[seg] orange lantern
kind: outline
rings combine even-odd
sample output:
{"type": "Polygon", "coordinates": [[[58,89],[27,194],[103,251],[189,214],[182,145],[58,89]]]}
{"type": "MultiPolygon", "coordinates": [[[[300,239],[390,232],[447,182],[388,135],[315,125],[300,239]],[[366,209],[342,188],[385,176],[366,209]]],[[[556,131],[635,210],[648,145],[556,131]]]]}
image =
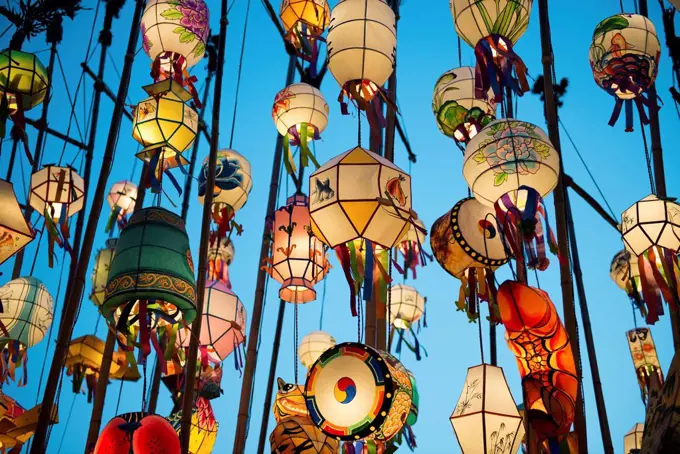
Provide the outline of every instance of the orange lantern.
{"type": "Polygon", "coordinates": [[[574,418],[576,396],[579,385],[574,358],[569,338],[553,304],[546,292],[515,281],[506,281],[499,288],[497,298],[501,317],[506,329],[506,340],[510,349],[516,356],[522,382],[525,404],[528,409],[528,418],[540,440],[568,434],[574,418]]]}

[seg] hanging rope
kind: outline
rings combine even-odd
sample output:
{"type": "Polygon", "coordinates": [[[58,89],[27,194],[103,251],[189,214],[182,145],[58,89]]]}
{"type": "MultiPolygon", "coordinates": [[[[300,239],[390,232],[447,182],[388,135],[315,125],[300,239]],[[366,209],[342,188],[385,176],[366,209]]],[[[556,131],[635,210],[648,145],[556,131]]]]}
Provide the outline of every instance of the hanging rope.
{"type": "Polygon", "coordinates": [[[237,77],[235,97],[230,136],[229,148],[232,148],[236,122],[237,110],[242,72],[243,59],[244,57],[249,15],[250,7],[250,0],[247,1],[244,25],[241,47],[238,70],[237,77]]]}
{"type": "Polygon", "coordinates": [[[648,146],[645,129],[643,124],[641,122],[641,130],[646,163],[651,192],[656,195],[656,188],[653,174],[651,157],[649,151],[648,146]]]}
{"type": "Polygon", "coordinates": [[[69,425],[73,411],[75,402],[79,394],[74,394],[74,395],[68,414],[66,421],[64,425],[64,430],[63,430],[61,439],[59,444],[59,448],[57,454],[59,454],[61,451],[63,444],[69,425]]]}

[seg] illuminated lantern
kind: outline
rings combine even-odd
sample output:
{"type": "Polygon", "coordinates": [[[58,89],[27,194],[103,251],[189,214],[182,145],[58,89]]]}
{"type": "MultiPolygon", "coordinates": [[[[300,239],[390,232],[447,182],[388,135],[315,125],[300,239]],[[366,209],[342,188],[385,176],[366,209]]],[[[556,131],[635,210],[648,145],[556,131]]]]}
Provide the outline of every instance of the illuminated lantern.
{"type": "Polygon", "coordinates": [[[391,287],[390,292],[391,302],[390,306],[391,322],[397,329],[409,329],[424,315],[426,298],[419,294],[414,287],[398,284],[391,287]]]}
{"type": "Polygon", "coordinates": [[[529,421],[540,440],[567,434],[574,419],[576,395],[578,390],[578,381],[570,340],[553,304],[546,292],[514,281],[507,281],[500,286],[497,296],[501,317],[506,329],[506,340],[511,351],[516,357],[527,407],[529,421]]]}
{"type": "Polygon", "coordinates": [[[642,443],[644,432],[644,423],[636,423],[628,432],[624,437],[624,454],[639,454],[642,449],[642,443]]]}
{"type": "Polygon", "coordinates": [[[96,253],[94,267],[91,277],[92,286],[89,298],[95,305],[100,306],[104,302],[106,287],[108,280],[110,268],[113,258],[118,240],[117,238],[110,238],[105,242],[105,246],[96,253]]]}
{"type": "Polygon", "coordinates": [[[664,312],[661,300],[661,295],[670,304],[677,304],[678,292],[678,277],[677,273],[678,261],[676,254],[680,251],[680,205],[668,199],[661,199],[652,194],[635,203],[622,214],[621,231],[623,240],[628,251],[638,259],[638,269],[640,276],[641,293],[647,308],[646,322],[653,325],[664,312]]]}
{"type": "MultiPolygon", "coordinates": [[[[139,329],[141,354],[143,360],[150,352],[150,330],[157,336],[173,339],[179,322],[190,324],[196,317],[194,268],[184,222],[178,215],[159,207],[140,209],[131,218],[127,225],[121,232],[110,268],[104,302],[100,308],[101,313],[116,329],[121,344],[131,347],[139,329]]],[[[167,345],[172,349],[175,345],[167,345]]]]}
{"type": "MultiPolygon", "coordinates": [[[[191,423],[191,429],[188,450],[189,454],[212,454],[216,439],[219,425],[216,421],[212,407],[209,401],[201,397],[198,397],[192,414],[191,423]]],[[[181,425],[182,409],[168,416],[169,423],[175,428],[178,437],[181,437],[181,425]]]]}
{"type": "Polygon", "coordinates": [[[526,30],[528,25],[532,6],[532,0],[451,0],[450,5],[457,34],[474,49],[477,64],[475,69],[476,87],[476,98],[485,99],[490,88],[494,91],[496,103],[503,100],[505,87],[509,87],[519,95],[529,91],[526,75],[526,67],[521,58],[513,51],[513,46],[526,30]],[[516,80],[512,74],[514,69],[516,80]]]}
{"type": "MultiPolygon", "coordinates": [[[[0,389],[0,450],[8,453],[13,452],[20,452],[22,447],[33,435],[36,429],[41,409],[41,404],[39,404],[29,410],[25,409],[12,398],[5,394],[0,389]]],[[[55,402],[52,407],[52,412],[48,422],[50,425],[58,423],[58,408],[55,402]]]]}
{"type": "Polygon", "coordinates": [[[424,252],[422,245],[427,235],[427,231],[422,220],[416,218],[406,234],[399,243],[397,247],[404,259],[403,267],[395,266],[400,273],[407,277],[410,269],[414,280],[417,276],[416,271],[418,265],[425,266],[428,258],[432,261],[432,257],[424,252]]]}
{"type": "Polygon", "coordinates": [[[478,299],[489,302],[491,316],[494,321],[498,319],[496,302],[494,301],[495,285],[492,272],[508,261],[508,256],[498,228],[493,210],[473,198],[467,198],[458,202],[453,208],[434,223],[430,232],[430,244],[434,257],[443,269],[461,281],[458,301],[456,303],[459,310],[466,311],[470,320],[476,320],[479,316],[476,305],[478,299]]]}
{"type": "Polygon", "coordinates": [[[557,185],[559,170],[559,156],[546,134],[538,126],[512,119],[500,119],[491,123],[473,138],[465,149],[463,174],[475,197],[483,204],[495,207],[497,222],[503,237],[518,260],[524,260],[524,255],[528,256],[527,265],[532,269],[545,270],[550,263],[545,253],[545,235],[552,252],[556,254],[557,248],[549,223],[543,200],[557,185]],[[546,236],[540,219],[544,218],[546,236]]]}
{"type": "Polygon", "coordinates": [[[267,269],[271,277],[283,285],[278,294],[282,300],[293,303],[306,303],[316,299],[315,284],[323,279],[330,267],[326,256],[324,244],[311,233],[308,199],[304,194],[296,194],[288,198],[287,204],[275,212],[271,232],[273,239],[270,256],[267,260],[267,269]]]}
{"type": "Polygon", "coordinates": [[[479,100],[475,94],[475,78],[474,67],[462,67],[448,71],[439,78],[435,85],[432,105],[432,109],[439,129],[442,133],[458,142],[467,143],[484,127],[495,119],[496,103],[492,94],[479,100]]]}
{"type": "Polygon", "coordinates": [[[284,420],[294,417],[303,417],[308,418],[309,414],[306,405],[303,386],[294,384],[287,383],[279,377],[277,380],[278,389],[272,411],[276,422],[278,423],[284,420]]]}
{"type": "Polygon", "coordinates": [[[625,103],[626,115],[626,131],[633,131],[633,103],[635,103],[643,124],[649,124],[649,120],[644,110],[644,106],[652,107],[657,102],[652,103],[645,95],[647,90],[654,82],[657,76],[660,53],[660,44],[653,23],[644,16],[636,14],[617,14],[606,19],[598,24],[593,34],[589,55],[590,64],[596,83],[611,95],[616,97],[616,105],[609,122],[611,126],[615,124],[625,103]]]}
{"type": "Polygon", "coordinates": [[[130,364],[127,354],[119,344],[118,351],[113,352],[112,361],[116,362],[119,366],[117,370],[113,371],[113,365],[109,377],[112,380],[120,380],[130,382],[136,382],[142,377],[138,369],[135,364],[130,364]]]}
{"type": "Polygon", "coordinates": [[[11,183],[0,179],[0,206],[2,206],[2,214],[0,217],[0,264],[3,263],[27,245],[34,237],[31,227],[26,221],[19,205],[11,183]]]}
{"type": "Polygon", "coordinates": [[[292,417],[278,423],[270,435],[271,450],[272,454],[294,454],[298,453],[333,454],[340,452],[340,445],[339,441],[319,430],[309,418],[299,417],[292,417]]]}
{"type": "Polygon", "coordinates": [[[4,358],[0,363],[0,382],[4,382],[8,377],[14,380],[15,376],[15,369],[23,364],[24,372],[24,385],[27,380],[26,370],[27,362],[27,349],[39,343],[44,337],[53,320],[53,300],[44,284],[32,276],[13,279],[0,287],[0,299],[2,306],[2,312],[0,312],[0,324],[3,328],[0,334],[0,353],[4,358]]]}
{"type": "Polygon", "coordinates": [[[208,280],[220,280],[226,283],[227,287],[231,288],[228,272],[228,268],[233,260],[235,250],[233,242],[225,236],[221,238],[216,238],[210,242],[208,253],[208,280]]]}
{"type": "MultiPolygon", "coordinates": [[[[5,136],[5,122],[8,116],[12,118],[15,125],[21,132],[25,130],[24,112],[42,103],[45,97],[49,83],[47,71],[36,55],[18,50],[7,49],[0,52],[0,95],[1,103],[6,105],[6,111],[0,114],[0,138],[5,136]]],[[[28,154],[28,145],[26,149],[28,154]]]]}
{"type": "MultiPolygon", "coordinates": [[[[246,203],[252,187],[251,166],[246,158],[233,149],[218,150],[213,203],[213,218],[231,220],[235,212],[241,209],[246,203]],[[222,213],[225,208],[226,218],[222,213]]],[[[199,172],[198,179],[198,199],[203,205],[206,192],[209,164],[209,157],[206,157],[199,172]]]]}
{"type": "Polygon", "coordinates": [[[125,180],[113,184],[107,196],[107,201],[112,211],[106,229],[107,234],[113,227],[113,222],[117,221],[120,229],[124,227],[128,217],[134,210],[138,189],[135,183],[125,180]]]}
{"type": "Polygon", "coordinates": [[[326,351],[336,345],[336,340],[329,334],[323,331],[313,331],[303,337],[298,349],[298,355],[301,363],[309,370],[319,357],[326,351]]]}
{"type": "Polygon", "coordinates": [[[326,0],[282,0],[279,16],[283,24],[286,33],[285,38],[298,50],[298,55],[310,63],[311,76],[315,77],[316,65],[319,51],[318,42],[322,39],[321,36],[330,22],[330,8],[326,0]]]}
{"type": "Polygon", "coordinates": [[[505,378],[502,368],[485,364],[469,368],[464,386],[457,404],[450,418],[453,429],[463,453],[516,453],[520,446],[524,433],[524,429],[521,416],[516,406],[505,378]]]}
{"type": "Polygon", "coordinates": [[[306,403],[311,418],[315,425],[328,435],[344,441],[352,441],[360,439],[369,439],[378,442],[386,442],[396,435],[402,428],[410,412],[412,397],[412,391],[409,373],[394,357],[385,352],[380,352],[366,345],[348,342],[337,345],[323,353],[308,373],[305,388],[306,403]]]}
{"type": "MultiPolygon", "coordinates": [[[[66,360],[64,366],[67,370],[67,375],[72,376],[73,386],[73,392],[77,394],[81,392],[82,382],[86,381],[88,403],[91,402],[99,378],[100,368],[103,359],[104,349],[104,342],[93,335],[86,335],[71,340],[69,346],[66,360]]],[[[118,363],[112,361],[110,369],[111,373],[116,373],[120,367],[118,363]]]]}
{"type": "Polygon", "coordinates": [[[170,423],[164,418],[160,416],[143,412],[136,412],[119,415],[109,421],[100,434],[92,454],[144,454],[154,452],[161,452],[165,454],[179,454],[181,451],[179,437],[170,423]]]}
{"type": "Polygon", "coordinates": [[[646,405],[651,383],[651,376],[655,375],[659,385],[663,385],[664,381],[663,372],[660,365],[651,331],[647,328],[637,328],[627,332],[627,338],[631,355],[638,380],[640,388],[642,401],[646,405]]]}
{"type": "MultiPolygon", "coordinates": [[[[646,307],[642,298],[642,290],[637,257],[630,254],[628,250],[624,249],[615,255],[610,266],[610,276],[617,286],[626,292],[632,303],[640,312],[642,317],[647,317],[647,312],[646,307]]],[[[658,289],[653,289],[653,293],[660,294],[658,289]]],[[[651,267],[647,272],[652,273],[651,267]]]]}
{"type": "Polygon", "coordinates": [[[370,103],[393,72],[395,64],[396,44],[396,29],[395,14],[384,0],[342,0],[332,9],[330,25],[327,37],[328,68],[342,89],[342,96],[346,96],[355,102],[361,110],[367,110],[370,103]]]}

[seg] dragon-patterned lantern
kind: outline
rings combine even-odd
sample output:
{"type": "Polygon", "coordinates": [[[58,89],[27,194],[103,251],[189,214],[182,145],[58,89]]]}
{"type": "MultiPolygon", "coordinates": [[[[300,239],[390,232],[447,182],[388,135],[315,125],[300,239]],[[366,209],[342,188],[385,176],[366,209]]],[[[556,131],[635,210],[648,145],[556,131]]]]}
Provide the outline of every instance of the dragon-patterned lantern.
{"type": "Polygon", "coordinates": [[[179,438],[175,430],[167,419],[160,416],[143,412],[136,412],[119,415],[109,421],[99,435],[94,449],[93,454],[144,454],[154,452],[161,452],[165,454],[180,454],[181,450],[179,438]]]}
{"type": "Polygon", "coordinates": [[[27,245],[34,238],[34,234],[29,224],[24,217],[13,189],[12,183],[0,179],[0,204],[3,208],[0,218],[0,264],[3,263],[27,245]]]}
{"type": "Polygon", "coordinates": [[[298,355],[301,363],[309,370],[319,357],[326,351],[336,345],[336,340],[329,334],[323,331],[313,331],[303,337],[298,348],[298,355]]]}
{"type": "Polygon", "coordinates": [[[638,328],[628,331],[626,335],[633,363],[636,373],[643,403],[646,404],[651,384],[651,375],[656,376],[656,380],[661,387],[664,382],[664,378],[657,354],[657,353],[650,328],[638,328]]]}
{"type": "Polygon", "coordinates": [[[106,228],[106,232],[110,232],[113,228],[114,222],[117,222],[120,229],[124,228],[129,216],[134,211],[138,190],[137,185],[130,181],[124,180],[113,184],[107,196],[107,202],[112,211],[106,228]]]}

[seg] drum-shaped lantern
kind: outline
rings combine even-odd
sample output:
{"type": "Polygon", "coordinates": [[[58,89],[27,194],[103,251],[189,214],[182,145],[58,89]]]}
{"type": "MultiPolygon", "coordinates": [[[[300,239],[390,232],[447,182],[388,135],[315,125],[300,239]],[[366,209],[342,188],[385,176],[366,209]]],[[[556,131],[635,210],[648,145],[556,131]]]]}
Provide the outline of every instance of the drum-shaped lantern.
{"type": "MultiPolygon", "coordinates": [[[[228,149],[218,150],[217,157],[216,174],[213,203],[216,207],[227,206],[234,212],[242,208],[246,203],[250,192],[252,188],[251,169],[251,165],[245,157],[234,150],[228,149]]],[[[203,204],[206,192],[207,179],[209,167],[209,157],[206,157],[199,172],[198,179],[198,197],[201,204],[203,204]]]]}
{"type": "Polygon", "coordinates": [[[55,223],[62,217],[70,217],[82,209],[84,201],[84,181],[73,168],[48,165],[31,176],[31,190],[29,198],[29,203],[33,209],[42,215],[48,213],[55,223]]]}
{"type": "Polygon", "coordinates": [[[0,219],[0,264],[3,263],[27,245],[34,238],[34,234],[30,226],[24,217],[13,189],[12,183],[0,179],[0,206],[2,206],[3,213],[0,219]]]}
{"type": "Polygon", "coordinates": [[[331,335],[324,331],[313,331],[302,338],[298,350],[298,356],[302,364],[309,370],[319,357],[326,351],[336,345],[336,340],[331,335]]]}
{"type": "Polygon", "coordinates": [[[281,135],[301,139],[301,135],[305,134],[305,139],[312,139],[319,136],[327,127],[329,108],[320,90],[306,83],[296,83],[285,88],[276,94],[272,110],[272,117],[278,131],[281,135]]]}
{"type": "Polygon", "coordinates": [[[119,415],[109,421],[103,429],[98,438],[94,449],[93,454],[145,454],[153,452],[161,452],[165,454],[179,454],[181,450],[179,438],[171,424],[164,418],[160,416],[143,412],[136,412],[119,415]]]}
{"type": "Polygon", "coordinates": [[[47,71],[36,55],[18,50],[7,49],[0,52],[0,97],[6,97],[10,114],[19,110],[28,110],[40,104],[45,98],[49,82],[47,71]]]}

